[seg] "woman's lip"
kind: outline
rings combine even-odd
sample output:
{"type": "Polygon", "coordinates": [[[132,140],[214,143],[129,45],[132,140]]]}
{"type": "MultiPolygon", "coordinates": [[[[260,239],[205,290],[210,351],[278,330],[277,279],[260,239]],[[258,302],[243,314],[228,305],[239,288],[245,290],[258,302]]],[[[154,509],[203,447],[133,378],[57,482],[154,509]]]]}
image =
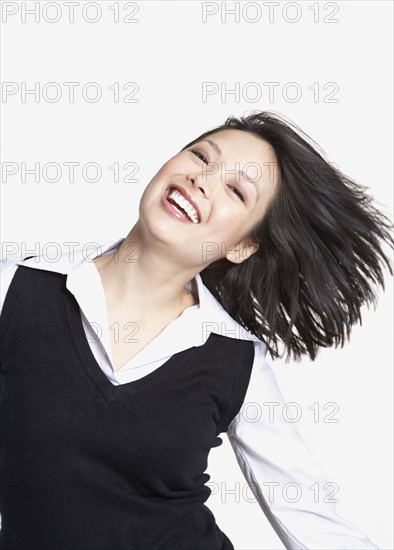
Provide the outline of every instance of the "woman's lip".
{"type": "Polygon", "coordinates": [[[194,224],[189,218],[186,214],[184,215],[179,212],[174,205],[170,203],[167,199],[167,194],[168,188],[165,193],[162,196],[161,203],[162,205],[168,213],[181,221],[181,222],[194,224]]]}
{"type": "Polygon", "coordinates": [[[171,188],[173,188],[177,190],[181,195],[185,197],[188,201],[195,209],[197,213],[198,217],[199,223],[201,222],[201,214],[199,209],[198,206],[193,199],[187,192],[184,188],[173,184],[171,184],[166,188],[165,193],[166,198],[171,188]]]}

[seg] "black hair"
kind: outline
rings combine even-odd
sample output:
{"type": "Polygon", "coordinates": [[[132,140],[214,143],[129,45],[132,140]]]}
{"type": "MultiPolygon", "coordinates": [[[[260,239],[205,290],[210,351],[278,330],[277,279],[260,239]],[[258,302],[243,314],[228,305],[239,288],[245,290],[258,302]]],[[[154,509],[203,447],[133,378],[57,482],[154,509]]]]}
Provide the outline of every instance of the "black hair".
{"type": "Polygon", "coordinates": [[[278,337],[282,340],[287,351],[286,362],[290,359],[292,352],[298,361],[304,353],[314,360],[320,347],[343,346],[345,331],[348,339],[353,324],[359,319],[362,325],[360,310],[362,304],[377,301],[370,281],[377,282],[385,288],[380,262],[384,260],[392,276],[392,268],[380,245],[379,238],[386,242],[393,248],[392,224],[388,218],[372,204],[372,197],[365,192],[368,188],[357,183],[323,158],[312,144],[318,145],[294,123],[271,111],[258,111],[246,116],[229,116],[223,124],[204,133],[183,147],[182,151],[209,135],[222,130],[235,129],[252,133],[269,143],[273,148],[279,168],[279,184],[262,219],[254,226],[249,236],[253,242],[259,243],[258,250],[241,263],[233,263],[224,257],[214,261],[200,272],[203,282],[232,318],[265,343],[273,359],[278,357],[278,337]]]}

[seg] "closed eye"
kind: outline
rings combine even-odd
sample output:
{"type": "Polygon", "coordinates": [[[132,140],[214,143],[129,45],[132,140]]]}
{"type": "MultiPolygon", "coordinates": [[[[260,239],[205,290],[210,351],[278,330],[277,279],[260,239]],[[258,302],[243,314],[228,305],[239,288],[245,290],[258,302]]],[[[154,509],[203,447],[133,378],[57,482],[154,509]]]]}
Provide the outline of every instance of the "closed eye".
{"type": "Polygon", "coordinates": [[[209,162],[206,157],[197,151],[195,150],[191,150],[192,153],[202,160],[203,160],[204,163],[208,164],[209,162]]]}
{"type": "Polygon", "coordinates": [[[235,190],[236,192],[235,194],[239,196],[243,203],[244,202],[245,202],[244,196],[237,188],[230,186],[230,188],[235,190]]]}

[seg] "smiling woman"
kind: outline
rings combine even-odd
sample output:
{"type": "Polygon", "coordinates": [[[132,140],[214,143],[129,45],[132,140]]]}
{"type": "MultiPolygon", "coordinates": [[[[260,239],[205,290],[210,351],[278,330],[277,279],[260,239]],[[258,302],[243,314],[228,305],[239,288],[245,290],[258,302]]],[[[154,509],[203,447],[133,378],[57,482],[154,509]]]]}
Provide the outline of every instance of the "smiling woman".
{"type": "Polygon", "coordinates": [[[232,263],[244,260],[257,250],[257,244],[244,239],[262,218],[277,189],[279,173],[274,151],[270,144],[252,133],[233,129],[224,129],[209,140],[198,139],[166,162],[148,184],[141,198],[139,210],[140,218],[126,239],[134,242],[138,241],[137,232],[146,226],[159,238],[173,242],[183,257],[177,257],[180,269],[171,268],[179,274],[186,268],[183,287],[196,272],[200,272],[213,262],[225,256],[232,263]],[[175,231],[177,220],[189,223],[182,232],[175,231]],[[203,254],[208,242],[217,245],[209,254],[203,254]],[[185,208],[193,215],[194,221],[184,212],[185,208]],[[257,176],[250,178],[249,171],[257,172],[257,176]],[[158,194],[162,194],[162,200],[158,200],[158,194]]]}
{"type": "MultiPolygon", "coordinates": [[[[185,146],[182,151],[187,153],[200,144],[204,151],[211,149],[204,144],[209,142],[216,155],[215,159],[224,159],[226,167],[236,159],[247,161],[248,154],[266,168],[267,177],[255,181],[256,192],[261,189],[263,201],[256,200],[249,186],[243,185],[251,195],[247,201],[248,219],[242,237],[255,244],[255,248],[247,253],[248,262],[229,262],[233,257],[215,258],[200,272],[204,283],[232,317],[265,342],[272,357],[278,357],[278,339],[284,341],[289,361],[292,352],[296,361],[304,354],[315,360],[319,347],[343,344],[345,332],[350,335],[351,326],[360,319],[360,308],[374,299],[373,286],[377,280],[384,288],[383,273],[379,263],[385,262],[392,276],[392,268],[381,247],[381,240],[393,247],[392,225],[390,220],[372,204],[372,200],[363,187],[331,165],[312,145],[313,140],[298,127],[281,116],[268,112],[258,112],[247,117],[229,117],[224,124],[203,134],[185,146]],[[233,150],[227,148],[224,156],[208,136],[219,142],[233,141],[233,150]],[[268,160],[258,154],[257,144],[273,153],[268,160]],[[257,140],[255,150],[250,148],[252,136],[257,140]],[[245,146],[238,154],[240,143],[245,146]],[[243,297],[235,301],[234,296],[243,297]]],[[[225,177],[215,179],[208,174],[206,187],[222,190],[225,177]]],[[[196,178],[195,187],[200,186],[202,178],[196,178]]]]}
{"type": "Polygon", "coordinates": [[[285,420],[248,422],[248,417],[237,417],[245,403],[255,402],[285,403],[265,356],[268,350],[275,359],[278,339],[283,341],[289,355],[316,357],[319,348],[340,343],[360,316],[360,307],[374,296],[372,282],[382,282],[381,259],[392,269],[378,242],[382,240],[393,246],[390,221],[374,207],[360,186],[330,165],[307,140],[307,136],[280,116],[264,111],[239,119],[232,117],[185,146],[159,169],[140,196],[139,218],[126,237],[102,245],[101,253],[80,254],[72,259],[65,253],[56,265],[40,255],[1,264],[1,393],[2,419],[0,445],[1,503],[0,550],[67,550],[78,547],[87,550],[235,550],[228,536],[219,528],[210,509],[204,504],[210,495],[206,470],[210,450],[222,444],[221,433],[227,433],[239,464],[265,514],[286,548],[377,549],[363,532],[337,514],[333,501],[315,502],[310,488],[317,483],[327,484],[327,474],[313,458],[294,424],[285,420]],[[272,501],[267,481],[282,486],[291,481],[303,489],[302,501],[272,501]],[[41,335],[53,326],[60,327],[56,338],[40,338],[30,327],[38,327],[41,335]],[[132,262],[129,258],[129,249],[137,250],[132,262]],[[93,327],[104,327],[98,338],[93,327]]]}

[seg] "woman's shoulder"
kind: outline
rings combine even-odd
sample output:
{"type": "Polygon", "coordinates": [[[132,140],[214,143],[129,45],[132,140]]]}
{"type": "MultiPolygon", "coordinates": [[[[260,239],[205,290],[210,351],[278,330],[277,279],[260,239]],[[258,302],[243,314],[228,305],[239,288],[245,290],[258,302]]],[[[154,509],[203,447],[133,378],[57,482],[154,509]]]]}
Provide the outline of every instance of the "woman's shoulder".
{"type": "Polygon", "coordinates": [[[199,287],[203,291],[203,296],[200,296],[200,303],[202,297],[203,307],[204,311],[202,313],[204,317],[204,322],[210,325],[212,331],[227,337],[243,340],[253,341],[257,347],[265,348],[264,342],[244,327],[236,320],[235,320],[204,284],[200,276],[199,287]]]}

